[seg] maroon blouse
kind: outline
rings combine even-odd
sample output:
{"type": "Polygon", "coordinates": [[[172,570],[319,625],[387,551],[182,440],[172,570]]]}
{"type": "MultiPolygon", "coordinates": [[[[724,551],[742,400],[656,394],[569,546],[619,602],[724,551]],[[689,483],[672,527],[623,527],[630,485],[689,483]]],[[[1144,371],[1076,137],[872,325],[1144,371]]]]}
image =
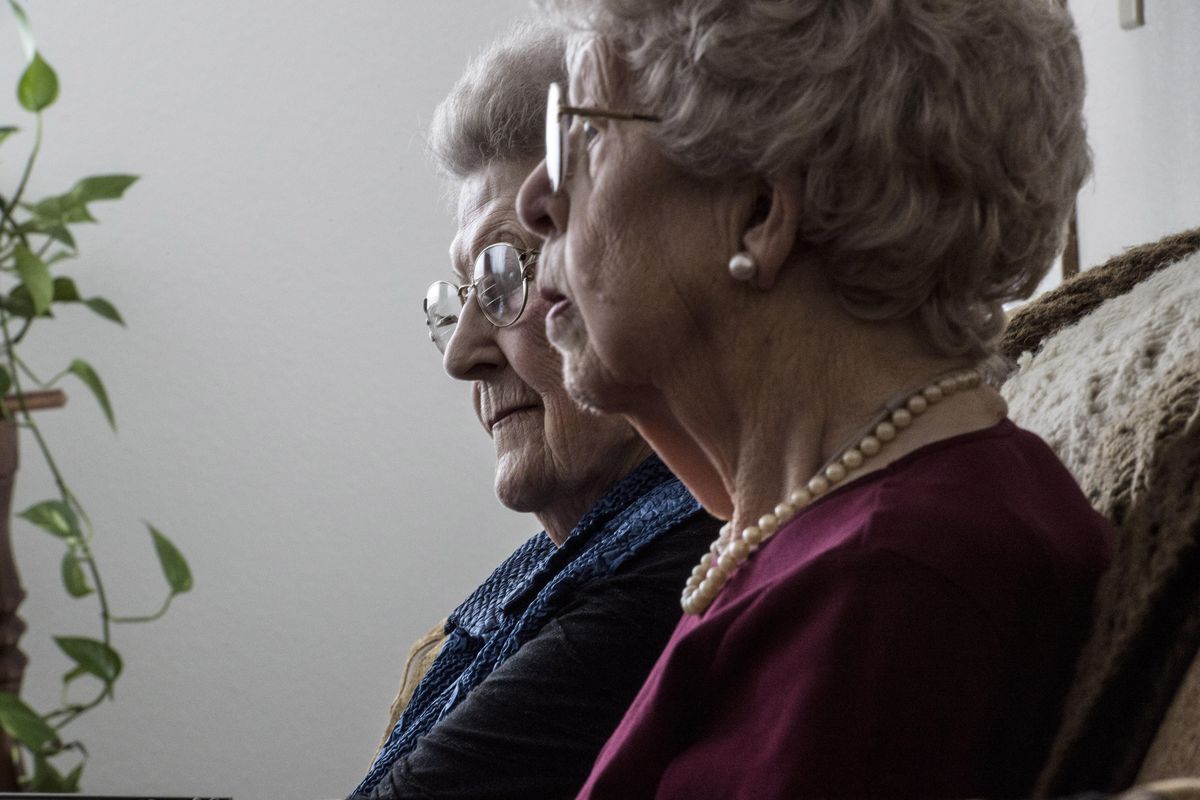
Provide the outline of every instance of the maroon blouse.
{"type": "Polygon", "coordinates": [[[684,617],[625,717],[599,756],[579,798],[733,799],[1009,797],[1027,793],[1044,758],[1086,627],[1096,580],[1111,558],[1114,531],[1090,506],[1070,474],[1039,438],[1006,420],[991,428],[931,444],[816,501],[783,528],[731,578],[706,614],[684,617]]]}

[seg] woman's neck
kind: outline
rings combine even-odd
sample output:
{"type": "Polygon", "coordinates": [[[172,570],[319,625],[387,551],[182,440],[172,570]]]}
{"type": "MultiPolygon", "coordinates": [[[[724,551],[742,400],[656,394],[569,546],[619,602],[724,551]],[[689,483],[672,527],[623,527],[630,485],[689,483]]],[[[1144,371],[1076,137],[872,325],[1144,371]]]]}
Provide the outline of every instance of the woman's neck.
{"type": "MultiPolygon", "coordinates": [[[[798,317],[794,309],[783,308],[772,321],[770,313],[752,317],[757,324],[729,330],[728,346],[697,348],[696,358],[664,378],[659,394],[628,414],[636,427],[711,512],[741,528],[753,523],[816,474],[826,462],[854,443],[888,401],[970,362],[927,354],[907,323],[865,323],[850,318],[838,308],[804,315],[803,324],[788,323],[798,317]]],[[[949,397],[929,410],[851,476],[857,479],[926,444],[993,425],[1006,414],[1004,402],[994,390],[982,388],[949,397]]]]}
{"type": "Polygon", "coordinates": [[[533,512],[534,516],[556,546],[561,546],[583,517],[611,487],[630,474],[653,452],[648,444],[639,438],[631,441],[616,458],[589,474],[587,482],[577,486],[563,486],[546,506],[533,512]]]}

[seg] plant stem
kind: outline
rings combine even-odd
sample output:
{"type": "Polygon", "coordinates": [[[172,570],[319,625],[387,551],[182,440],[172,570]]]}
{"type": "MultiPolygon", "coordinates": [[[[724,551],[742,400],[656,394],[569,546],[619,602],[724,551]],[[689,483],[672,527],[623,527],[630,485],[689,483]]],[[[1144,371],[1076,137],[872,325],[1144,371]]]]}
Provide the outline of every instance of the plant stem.
{"type": "MultiPolygon", "coordinates": [[[[7,312],[0,306],[0,332],[2,332],[14,390],[22,417],[33,434],[45,461],[50,470],[63,502],[76,510],[87,529],[87,535],[79,537],[79,545],[91,575],[100,611],[103,643],[111,648],[111,614],[106,593],[90,547],[90,542],[94,534],[91,522],[83,508],[66,483],[40,430],[25,403],[25,399],[20,384],[20,372],[17,366],[18,360],[12,350],[12,341],[9,333],[7,312]]],[[[107,685],[104,694],[111,694],[111,685],[107,685]]]]}
{"type": "Polygon", "coordinates": [[[22,325],[22,328],[12,340],[11,345],[15,346],[22,341],[29,330],[33,322],[33,318],[31,317],[25,319],[22,325]]]}
{"type": "MultiPolygon", "coordinates": [[[[13,223],[16,227],[12,216],[22,197],[41,147],[43,136],[43,126],[42,115],[39,111],[36,115],[36,130],[34,144],[25,166],[22,176],[17,189],[10,203],[3,208],[3,217],[0,221],[0,228],[13,223]]],[[[25,236],[16,230],[16,235],[24,241],[25,236]]]]}
{"type": "Polygon", "coordinates": [[[96,707],[108,696],[110,690],[106,687],[96,698],[87,703],[66,705],[62,708],[47,714],[45,718],[47,722],[56,717],[65,717],[62,721],[51,724],[56,730],[60,730],[79,716],[96,707]]]}
{"type": "Polygon", "coordinates": [[[111,618],[112,622],[121,624],[153,622],[163,617],[169,608],[176,593],[172,592],[168,595],[161,608],[156,613],[149,615],[141,616],[119,617],[115,616],[111,618]]]}
{"type": "MultiPolygon", "coordinates": [[[[14,352],[10,352],[12,362],[28,376],[38,387],[43,389],[47,387],[47,383],[40,380],[28,365],[14,352]]],[[[15,338],[12,344],[16,344],[15,338]]]]}

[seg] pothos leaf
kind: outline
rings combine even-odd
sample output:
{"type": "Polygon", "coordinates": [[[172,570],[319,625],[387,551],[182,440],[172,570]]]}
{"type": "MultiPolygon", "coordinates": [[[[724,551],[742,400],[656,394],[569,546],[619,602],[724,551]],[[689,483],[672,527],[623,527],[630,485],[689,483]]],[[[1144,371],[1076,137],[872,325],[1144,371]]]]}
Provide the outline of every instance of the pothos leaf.
{"type": "Polygon", "coordinates": [[[68,779],[61,774],[49,761],[44,755],[38,754],[34,756],[34,770],[33,775],[29,780],[28,787],[32,792],[54,794],[69,793],[68,784],[68,779]]]}
{"type": "MultiPolygon", "coordinates": [[[[24,318],[32,318],[38,315],[33,307],[33,303],[28,289],[22,284],[18,284],[7,298],[0,295],[0,306],[13,315],[24,318]]],[[[48,310],[44,315],[51,316],[48,310]]]]}
{"type": "Polygon", "coordinates": [[[193,580],[191,572],[186,560],[182,554],[170,540],[153,526],[147,523],[163,573],[170,587],[172,594],[178,594],[190,591],[193,587],[193,580]]]}
{"type": "Polygon", "coordinates": [[[31,27],[24,9],[14,0],[9,0],[9,4],[12,10],[17,26],[18,32],[27,61],[32,59],[36,51],[36,46],[31,27]]]}
{"type": "Polygon", "coordinates": [[[64,685],[68,685],[73,681],[89,673],[80,666],[76,665],[64,675],[62,680],[64,685]]]}
{"type": "Polygon", "coordinates": [[[84,305],[98,315],[102,317],[118,324],[124,326],[125,324],[118,310],[109,301],[102,297],[97,296],[83,301],[84,305]]]}
{"type": "Polygon", "coordinates": [[[17,96],[22,107],[31,112],[38,112],[53,104],[57,97],[59,88],[57,76],[54,70],[42,57],[39,52],[35,52],[18,83],[17,96]]]}
{"type": "Polygon", "coordinates": [[[52,298],[54,302],[78,302],[82,299],[73,280],[69,278],[60,276],[53,279],[53,291],[52,298]]]}
{"type": "Polygon", "coordinates": [[[19,513],[18,516],[56,536],[66,539],[80,535],[78,520],[73,510],[65,503],[60,500],[49,500],[38,503],[19,513]]]}
{"type": "MultiPolygon", "coordinates": [[[[81,303],[99,316],[121,325],[125,324],[119,312],[111,302],[102,297],[83,298],[79,293],[78,288],[73,280],[64,276],[60,276],[53,279],[53,303],[81,303]]],[[[22,305],[18,302],[13,302],[10,311],[21,316],[22,305]]],[[[9,298],[15,301],[19,298],[9,298]]]]}
{"type": "Polygon", "coordinates": [[[75,359],[68,368],[69,372],[79,377],[92,392],[100,405],[111,427],[116,430],[114,414],[105,388],[98,374],[89,364],[81,359],[75,359]]]}
{"type": "Polygon", "coordinates": [[[25,222],[18,226],[19,231],[26,234],[30,233],[44,235],[65,245],[72,250],[78,250],[74,238],[66,224],[62,220],[34,218],[25,222]]]}
{"type": "Polygon", "coordinates": [[[121,198],[129,187],[138,180],[140,176],[123,174],[111,174],[107,175],[90,176],[80,180],[72,189],[68,196],[80,204],[84,204],[95,201],[112,200],[121,198]]]}
{"type": "Polygon", "coordinates": [[[37,202],[22,205],[35,219],[52,223],[66,223],[97,222],[85,205],[68,194],[59,196],[49,197],[37,202]]]}
{"type": "Polygon", "coordinates": [[[63,557],[61,568],[63,583],[69,595],[75,598],[80,598],[91,594],[93,590],[89,585],[77,554],[72,550],[68,550],[63,557]]]}
{"type": "Polygon", "coordinates": [[[83,763],[79,763],[70,771],[64,779],[63,787],[61,791],[65,793],[77,793],[79,789],[81,777],[84,765],[83,763]]]}
{"type": "Polygon", "coordinates": [[[53,280],[46,264],[24,244],[20,244],[15,248],[14,253],[17,271],[29,293],[36,313],[41,314],[49,308],[54,293],[53,280]]]}
{"type": "Polygon", "coordinates": [[[119,654],[109,646],[100,641],[83,637],[54,637],[55,642],[63,652],[76,662],[79,668],[109,684],[115,681],[122,671],[123,665],[119,654]]]}
{"type": "Polygon", "coordinates": [[[36,753],[47,745],[58,741],[58,736],[54,729],[16,695],[0,691],[0,727],[14,739],[24,744],[36,753]]]}

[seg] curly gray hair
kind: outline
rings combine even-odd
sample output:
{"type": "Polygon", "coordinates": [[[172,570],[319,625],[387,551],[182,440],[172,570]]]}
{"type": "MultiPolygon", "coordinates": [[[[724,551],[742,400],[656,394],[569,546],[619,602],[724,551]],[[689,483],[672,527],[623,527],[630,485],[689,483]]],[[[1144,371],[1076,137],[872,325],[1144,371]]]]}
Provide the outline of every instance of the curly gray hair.
{"type": "Polygon", "coordinates": [[[544,127],[548,83],[566,81],[565,42],[562,30],[523,21],[517,24],[473,59],[450,93],[437,107],[430,127],[428,145],[436,164],[447,178],[461,180],[493,161],[536,159],[544,154],[544,127]]]}
{"type": "Polygon", "coordinates": [[[800,235],[819,257],[845,306],[862,319],[916,318],[931,345],[947,355],[988,353],[1003,324],[1002,303],[1029,295],[1063,246],[1065,225],[1091,164],[1082,115],[1084,84],[1081,54],[1070,15],[1054,0],[544,0],[573,31],[569,61],[592,39],[617,57],[627,102],[664,118],[653,134],[668,157],[699,176],[724,177],[794,175],[801,179],[805,212],[800,235]]]}

